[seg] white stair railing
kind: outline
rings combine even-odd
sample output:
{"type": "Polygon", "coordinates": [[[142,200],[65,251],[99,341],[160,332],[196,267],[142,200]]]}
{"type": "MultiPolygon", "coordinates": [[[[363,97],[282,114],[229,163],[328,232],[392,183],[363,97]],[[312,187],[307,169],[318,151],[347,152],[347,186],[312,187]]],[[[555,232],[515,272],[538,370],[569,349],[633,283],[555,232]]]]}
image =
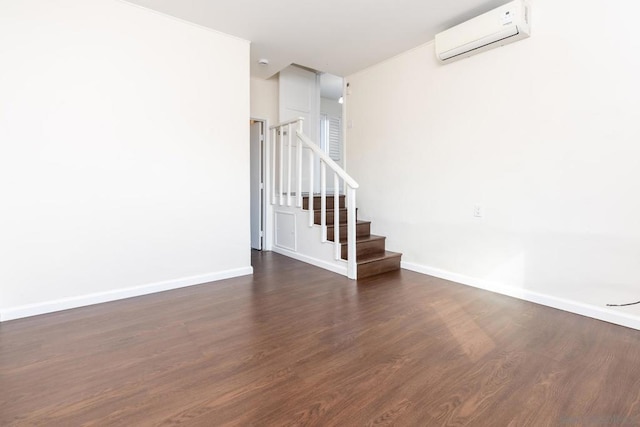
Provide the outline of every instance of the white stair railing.
{"type": "Polygon", "coordinates": [[[303,118],[297,118],[270,127],[272,134],[268,155],[270,161],[271,203],[292,207],[292,177],[295,177],[295,206],[299,208],[303,206],[303,191],[307,191],[309,196],[309,228],[314,226],[315,213],[314,198],[318,187],[320,195],[321,242],[327,242],[327,167],[333,174],[333,180],[334,256],[336,260],[341,260],[342,244],[340,237],[340,190],[342,181],[346,190],[347,226],[347,276],[351,279],[357,279],[356,244],[356,190],[360,185],[351,177],[315,143],[303,131],[303,118]],[[304,170],[303,148],[308,148],[308,161],[307,165],[308,181],[303,183],[304,170]],[[315,166],[317,162],[320,168],[318,185],[314,182],[316,178],[315,166]],[[294,142],[296,158],[292,155],[294,142]]]}

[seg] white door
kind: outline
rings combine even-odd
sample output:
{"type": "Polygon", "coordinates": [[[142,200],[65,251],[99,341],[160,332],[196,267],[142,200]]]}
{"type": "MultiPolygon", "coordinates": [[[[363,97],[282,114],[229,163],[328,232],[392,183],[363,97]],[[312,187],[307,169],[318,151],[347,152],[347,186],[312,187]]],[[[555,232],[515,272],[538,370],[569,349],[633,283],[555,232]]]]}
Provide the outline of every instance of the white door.
{"type": "MultiPolygon", "coordinates": [[[[320,140],[319,126],[320,118],[320,78],[318,73],[293,65],[281,71],[279,75],[279,118],[280,122],[301,117],[304,119],[304,132],[314,143],[318,144],[320,140]]],[[[319,191],[319,167],[316,163],[314,170],[315,174],[314,183],[314,192],[319,191]]],[[[309,187],[308,175],[303,172],[303,191],[307,191],[309,187]]],[[[303,164],[307,165],[309,150],[305,149],[303,153],[303,164]]],[[[296,176],[294,170],[292,176],[296,176]]]]}
{"type": "Polygon", "coordinates": [[[263,163],[262,159],[264,140],[264,131],[265,123],[261,121],[251,120],[250,125],[250,190],[251,246],[253,249],[262,250],[263,227],[262,225],[263,211],[263,163]]]}

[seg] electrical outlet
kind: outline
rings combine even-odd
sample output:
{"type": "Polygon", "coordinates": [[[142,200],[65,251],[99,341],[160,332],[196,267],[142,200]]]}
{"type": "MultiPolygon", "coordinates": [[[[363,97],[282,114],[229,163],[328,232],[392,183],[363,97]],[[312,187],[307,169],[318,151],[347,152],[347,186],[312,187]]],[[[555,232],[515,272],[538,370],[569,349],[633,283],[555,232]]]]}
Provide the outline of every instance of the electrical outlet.
{"type": "Polygon", "coordinates": [[[483,217],[483,209],[481,205],[480,204],[476,204],[475,206],[474,204],[473,216],[477,218],[479,218],[483,217]]]}

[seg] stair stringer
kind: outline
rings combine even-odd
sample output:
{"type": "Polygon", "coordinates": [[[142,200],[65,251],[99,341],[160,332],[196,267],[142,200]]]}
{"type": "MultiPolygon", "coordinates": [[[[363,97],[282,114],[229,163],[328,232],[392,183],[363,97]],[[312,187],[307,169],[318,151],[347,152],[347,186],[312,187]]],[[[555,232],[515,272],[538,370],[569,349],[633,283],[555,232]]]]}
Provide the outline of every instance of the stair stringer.
{"type": "Polygon", "coordinates": [[[342,259],[335,259],[335,252],[334,243],[329,241],[323,242],[323,226],[315,224],[309,227],[309,211],[294,206],[276,205],[272,206],[273,216],[272,220],[273,238],[272,251],[348,277],[347,261],[342,259]],[[290,222],[293,215],[293,224],[290,222]]]}

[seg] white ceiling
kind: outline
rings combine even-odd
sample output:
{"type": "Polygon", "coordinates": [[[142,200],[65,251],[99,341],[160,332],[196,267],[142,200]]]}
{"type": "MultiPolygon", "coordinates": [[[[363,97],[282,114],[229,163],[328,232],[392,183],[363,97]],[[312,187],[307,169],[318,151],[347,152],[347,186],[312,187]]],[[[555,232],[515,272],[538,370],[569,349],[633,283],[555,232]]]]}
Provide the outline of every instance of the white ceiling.
{"type": "Polygon", "coordinates": [[[333,75],[328,73],[325,73],[320,76],[320,81],[321,97],[337,101],[343,96],[343,78],[338,76],[333,75]]]}
{"type": "Polygon", "coordinates": [[[436,33],[478,15],[507,2],[508,0],[327,0],[320,1],[301,0],[127,0],[127,1],[251,41],[251,75],[266,78],[271,76],[292,63],[341,76],[346,76],[433,39],[436,33]],[[258,65],[257,60],[267,58],[270,62],[268,66],[258,65]]]}

